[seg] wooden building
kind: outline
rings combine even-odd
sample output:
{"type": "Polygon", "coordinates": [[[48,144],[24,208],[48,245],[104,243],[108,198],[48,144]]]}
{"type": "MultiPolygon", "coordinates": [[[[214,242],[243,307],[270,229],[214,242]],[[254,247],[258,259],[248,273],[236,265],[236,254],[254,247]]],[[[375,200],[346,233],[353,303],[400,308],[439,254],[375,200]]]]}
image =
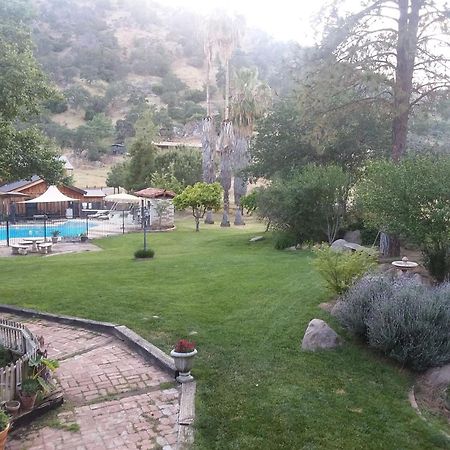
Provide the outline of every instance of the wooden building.
{"type": "Polygon", "coordinates": [[[7,216],[14,214],[17,219],[25,218],[27,219],[32,218],[37,215],[41,215],[45,214],[50,217],[81,217],[82,213],[83,203],[95,203],[96,206],[103,207],[103,200],[104,194],[100,192],[92,193],[76,187],[67,185],[59,185],[58,189],[66,196],[74,199],[74,201],[38,204],[40,203],[23,203],[23,200],[29,200],[38,197],[48,190],[49,184],[39,177],[34,176],[29,180],[22,180],[0,186],[0,193],[6,193],[14,192],[25,197],[8,196],[2,201],[2,214],[7,216]]]}

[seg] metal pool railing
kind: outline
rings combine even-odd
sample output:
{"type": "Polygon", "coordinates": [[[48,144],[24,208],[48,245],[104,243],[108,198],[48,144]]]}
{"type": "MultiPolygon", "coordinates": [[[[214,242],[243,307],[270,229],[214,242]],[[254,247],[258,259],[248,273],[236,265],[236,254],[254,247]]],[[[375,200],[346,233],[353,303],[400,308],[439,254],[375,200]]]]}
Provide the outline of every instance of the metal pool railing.
{"type": "Polygon", "coordinates": [[[15,362],[0,368],[0,402],[8,401],[15,398],[19,387],[21,386],[23,374],[25,373],[25,367],[28,363],[29,358],[35,356],[36,352],[39,347],[39,343],[35,336],[23,324],[5,319],[0,319],[0,345],[14,353],[19,357],[15,362]]]}

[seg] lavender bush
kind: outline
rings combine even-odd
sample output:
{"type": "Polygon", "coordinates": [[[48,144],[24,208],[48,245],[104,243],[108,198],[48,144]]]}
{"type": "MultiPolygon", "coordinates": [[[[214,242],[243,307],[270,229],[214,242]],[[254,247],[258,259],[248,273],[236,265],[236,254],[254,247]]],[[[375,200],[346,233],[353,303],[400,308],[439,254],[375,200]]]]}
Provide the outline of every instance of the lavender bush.
{"type": "Polygon", "coordinates": [[[450,282],[436,287],[427,287],[410,278],[393,279],[379,275],[364,278],[354,285],[339,301],[333,311],[344,326],[367,341],[369,345],[380,350],[387,355],[417,371],[422,371],[430,367],[437,366],[450,362],[450,282]]]}

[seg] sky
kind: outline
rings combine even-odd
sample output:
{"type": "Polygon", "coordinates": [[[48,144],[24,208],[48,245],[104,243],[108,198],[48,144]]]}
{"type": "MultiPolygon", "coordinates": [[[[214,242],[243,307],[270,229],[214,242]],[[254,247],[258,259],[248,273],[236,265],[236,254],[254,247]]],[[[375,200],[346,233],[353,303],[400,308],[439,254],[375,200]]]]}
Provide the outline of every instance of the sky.
{"type": "MultiPolygon", "coordinates": [[[[319,12],[326,0],[278,0],[274,1],[262,0],[182,0],[164,0],[165,4],[177,5],[192,9],[200,13],[208,14],[216,9],[221,9],[231,13],[242,14],[246,19],[247,24],[251,27],[259,28],[267,32],[277,39],[284,40],[295,40],[304,45],[309,45],[314,43],[314,27],[311,22],[319,12]]],[[[347,0],[349,7],[357,7],[359,0],[347,0]]]]}

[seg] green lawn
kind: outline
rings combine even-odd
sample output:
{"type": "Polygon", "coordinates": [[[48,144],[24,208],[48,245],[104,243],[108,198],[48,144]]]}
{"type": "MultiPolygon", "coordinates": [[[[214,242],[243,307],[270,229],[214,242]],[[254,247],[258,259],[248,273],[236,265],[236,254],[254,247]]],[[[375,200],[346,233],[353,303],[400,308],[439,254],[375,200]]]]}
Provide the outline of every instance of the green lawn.
{"type": "Polygon", "coordinates": [[[193,220],[181,222],[176,232],[149,236],[151,245],[156,251],[155,260],[136,261],[131,257],[142,241],[142,235],[108,238],[97,242],[105,251],[94,253],[49,257],[2,258],[0,264],[2,302],[47,311],[125,324],[168,352],[175,341],[193,331],[199,353],[194,373],[198,382],[196,447],[203,449],[426,449],[450,448],[438,432],[418,418],[409,405],[406,395],[412,381],[408,374],[347,337],[347,343],[341,350],[314,354],[300,352],[300,342],[309,320],[315,317],[325,319],[343,334],[334,320],[317,306],[330,297],[310,263],[312,256],[307,252],[282,252],[274,250],[270,240],[249,244],[248,239],[263,228],[257,225],[243,229],[202,228],[200,233],[193,233],[193,220]]]}

